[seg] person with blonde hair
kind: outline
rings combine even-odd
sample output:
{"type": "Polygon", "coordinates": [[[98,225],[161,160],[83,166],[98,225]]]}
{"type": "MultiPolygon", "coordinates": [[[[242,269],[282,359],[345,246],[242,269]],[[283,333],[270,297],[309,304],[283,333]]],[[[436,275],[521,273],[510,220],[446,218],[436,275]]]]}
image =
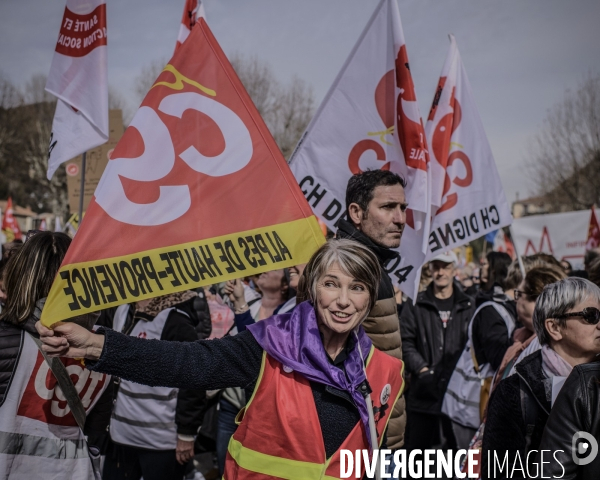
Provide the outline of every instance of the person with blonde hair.
{"type": "Polygon", "coordinates": [[[299,289],[309,298],[290,313],[275,316],[256,323],[237,335],[214,340],[189,343],[146,341],[106,330],[91,333],[74,324],[62,323],[51,330],[37,324],[48,354],[86,358],[86,368],[113,374],[138,383],[179,388],[216,389],[237,386],[253,390],[252,394],[238,418],[239,426],[229,443],[224,479],[308,478],[340,477],[341,450],[377,449],[385,444],[385,433],[391,413],[402,391],[402,361],[376,350],[361,326],[376,302],[380,267],[376,257],[367,247],[350,240],[332,240],[323,245],[312,257],[305,268],[299,289]]]}

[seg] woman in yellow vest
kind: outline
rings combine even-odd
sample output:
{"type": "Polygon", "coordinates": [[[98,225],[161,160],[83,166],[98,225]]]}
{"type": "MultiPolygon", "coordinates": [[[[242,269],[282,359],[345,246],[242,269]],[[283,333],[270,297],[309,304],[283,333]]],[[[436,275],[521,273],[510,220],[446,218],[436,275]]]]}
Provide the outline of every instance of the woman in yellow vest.
{"type": "Polygon", "coordinates": [[[361,324],[376,301],[381,268],[376,258],[365,246],[350,240],[332,240],[321,247],[307,264],[299,289],[302,298],[309,298],[290,313],[275,316],[250,326],[246,332],[217,340],[182,343],[138,339],[102,329],[96,334],[69,323],[56,326],[53,331],[37,324],[46,351],[55,355],[87,358],[86,365],[90,370],[110,373],[119,377],[147,385],[206,390],[237,386],[251,390],[250,400],[237,416],[239,427],[229,443],[224,476],[227,480],[251,478],[319,479],[340,478],[341,450],[373,449],[382,446],[387,422],[402,389],[402,362],[374,349],[361,324]]]}

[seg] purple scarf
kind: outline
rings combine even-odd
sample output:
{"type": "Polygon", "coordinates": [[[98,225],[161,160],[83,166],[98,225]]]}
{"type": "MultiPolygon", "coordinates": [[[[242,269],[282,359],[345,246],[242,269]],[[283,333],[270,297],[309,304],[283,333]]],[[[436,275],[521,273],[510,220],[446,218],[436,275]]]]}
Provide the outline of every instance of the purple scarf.
{"type": "MultiPolygon", "coordinates": [[[[369,433],[367,404],[363,396],[357,389],[365,379],[361,358],[357,347],[360,345],[365,361],[369,355],[372,343],[360,325],[357,330],[358,341],[344,362],[345,372],[330,363],[323,345],[318,328],[315,310],[309,301],[305,301],[297,306],[291,313],[276,315],[247,327],[261,347],[272,357],[283,365],[301,374],[308,379],[349,393],[358,409],[362,422],[369,433]]],[[[367,433],[367,438],[370,444],[370,437],[367,433]]]]}

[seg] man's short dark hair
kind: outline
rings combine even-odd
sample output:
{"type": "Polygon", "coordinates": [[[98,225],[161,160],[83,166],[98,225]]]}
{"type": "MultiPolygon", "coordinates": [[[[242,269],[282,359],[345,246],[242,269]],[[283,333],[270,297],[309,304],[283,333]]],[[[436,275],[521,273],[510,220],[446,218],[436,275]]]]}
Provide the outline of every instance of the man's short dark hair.
{"type": "Polygon", "coordinates": [[[379,186],[386,186],[401,185],[404,189],[406,186],[406,181],[399,175],[387,170],[370,170],[354,175],[348,181],[346,192],[346,212],[349,217],[348,207],[352,203],[358,204],[363,211],[367,211],[368,205],[373,198],[375,188],[379,186]]]}

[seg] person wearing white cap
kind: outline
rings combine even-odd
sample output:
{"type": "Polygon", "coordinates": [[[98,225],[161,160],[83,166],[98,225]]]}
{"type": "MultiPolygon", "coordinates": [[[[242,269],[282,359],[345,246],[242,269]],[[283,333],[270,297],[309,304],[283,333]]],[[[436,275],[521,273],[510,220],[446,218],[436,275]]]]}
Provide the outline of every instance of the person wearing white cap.
{"type": "Polygon", "coordinates": [[[445,251],[433,258],[428,266],[433,280],[424,292],[419,293],[415,302],[409,301],[404,307],[400,319],[406,374],[411,376],[407,393],[407,423],[405,448],[410,449],[452,448],[456,447],[450,419],[441,413],[441,407],[447,384],[467,340],[467,326],[474,312],[474,299],[464,293],[458,284],[454,281],[455,271],[458,260],[456,254],[451,251],[445,251]]]}

